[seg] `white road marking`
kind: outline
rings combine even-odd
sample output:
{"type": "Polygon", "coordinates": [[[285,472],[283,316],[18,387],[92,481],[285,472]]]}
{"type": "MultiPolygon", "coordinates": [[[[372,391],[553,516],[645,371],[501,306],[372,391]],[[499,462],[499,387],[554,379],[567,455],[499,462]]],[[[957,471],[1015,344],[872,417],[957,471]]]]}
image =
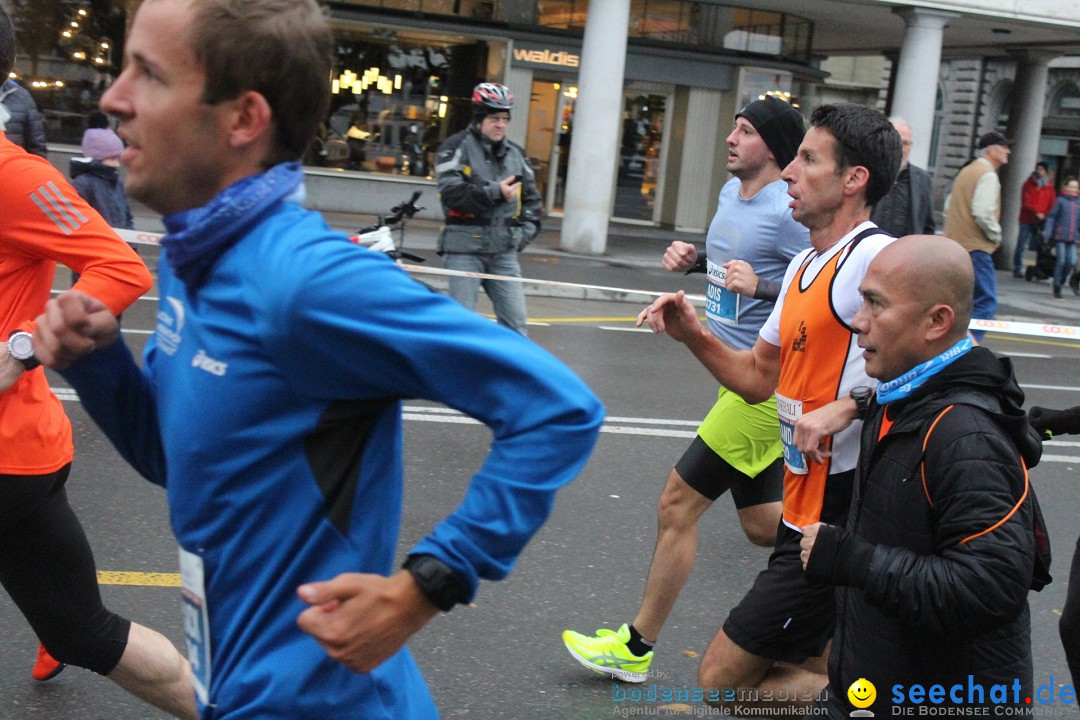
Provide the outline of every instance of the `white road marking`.
{"type": "MultiPolygon", "coordinates": [[[[692,439],[696,436],[696,431],[658,428],[657,425],[698,426],[698,421],[650,418],[618,417],[609,417],[601,429],[602,433],[635,435],[649,437],[668,437],[692,439]],[[645,427],[634,427],[625,424],[609,425],[608,422],[637,424],[645,427]]],[[[442,407],[408,406],[403,407],[402,419],[421,422],[433,422],[481,425],[482,423],[453,409],[442,407]]],[[[1080,465],[1080,456],[1058,455],[1044,454],[1039,462],[1063,463],[1080,465]]],[[[79,402],[79,397],[73,389],[62,387],[51,387],[52,392],[62,401],[79,402]]],[[[1043,444],[1056,447],[1080,447],[1080,442],[1053,440],[1043,444]]]]}

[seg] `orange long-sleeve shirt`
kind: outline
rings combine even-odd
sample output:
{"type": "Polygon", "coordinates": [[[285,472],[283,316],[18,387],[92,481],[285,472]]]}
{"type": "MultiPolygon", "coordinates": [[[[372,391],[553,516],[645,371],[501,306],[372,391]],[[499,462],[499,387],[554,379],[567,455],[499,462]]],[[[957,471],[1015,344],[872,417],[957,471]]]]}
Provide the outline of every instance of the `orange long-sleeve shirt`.
{"type": "MultiPolygon", "coordinates": [[[[32,331],[34,318],[42,312],[50,294],[56,264],[60,261],[82,274],[74,288],[96,298],[118,314],[151,288],[152,278],[141,259],[75,191],[60,172],[42,158],[27,153],[0,134],[0,341],[4,341],[16,330],[32,331]]],[[[0,474],[32,475],[54,472],[71,461],[73,456],[71,428],[60,401],[50,391],[43,367],[22,374],[11,387],[0,393],[0,474]]]]}

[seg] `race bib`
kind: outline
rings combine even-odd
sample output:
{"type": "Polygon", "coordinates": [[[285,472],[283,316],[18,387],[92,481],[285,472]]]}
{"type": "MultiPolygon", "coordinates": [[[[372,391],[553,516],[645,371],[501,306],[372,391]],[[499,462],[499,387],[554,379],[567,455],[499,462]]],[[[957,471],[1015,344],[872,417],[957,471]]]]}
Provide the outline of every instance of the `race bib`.
{"type": "Polygon", "coordinates": [[[737,326],[739,318],[740,296],[726,289],[726,277],[727,269],[721,265],[707,260],[707,272],[708,282],[706,290],[706,316],[717,322],[737,326]]]}
{"type": "Polygon", "coordinates": [[[802,401],[791,400],[777,393],[776,397],[785,466],[791,473],[803,475],[808,473],[806,461],[802,454],[796,447],[794,440],[795,423],[802,413],[803,409],[802,401]]]}
{"type": "Polygon", "coordinates": [[[180,548],[179,552],[180,562],[181,588],[183,603],[183,616],[188,658],[191,665],[196,696],[204,706],[209,704],[208,693],[211,676],[211,654],[208,613],[204,585],[203,561],[201,557],[180,548]]]}

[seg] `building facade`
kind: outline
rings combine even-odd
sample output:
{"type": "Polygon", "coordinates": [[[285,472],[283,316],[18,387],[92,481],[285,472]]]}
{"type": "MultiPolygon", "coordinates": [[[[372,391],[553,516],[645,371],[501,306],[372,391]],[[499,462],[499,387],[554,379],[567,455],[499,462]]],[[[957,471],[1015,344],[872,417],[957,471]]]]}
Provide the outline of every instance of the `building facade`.
{"type": "MultiPolygon", "coordinates": [[[[306,160],[310,166],[347,173],[383,175],[420,181],[431,177],[433,153],[443,139],[468,124],[471,87],[484,80],[509,85],[517,100],[508,137],[524,147],[537,175],[546,214],[560,215],[564,206],[587,5],[585,0],[518,2],[509,0],[358,0],[328,3],[338,41],[332,110],[318,142],[306,160]]],[[[631,0],[611,219],[702,232],[708,225],[720,185],[725,181],[725,142],[738,108],[749,100],[773,92],[809,108],[810,91],[825,74],[811,66],[812,22],[796,15],[689,0],[631,0]]]]}

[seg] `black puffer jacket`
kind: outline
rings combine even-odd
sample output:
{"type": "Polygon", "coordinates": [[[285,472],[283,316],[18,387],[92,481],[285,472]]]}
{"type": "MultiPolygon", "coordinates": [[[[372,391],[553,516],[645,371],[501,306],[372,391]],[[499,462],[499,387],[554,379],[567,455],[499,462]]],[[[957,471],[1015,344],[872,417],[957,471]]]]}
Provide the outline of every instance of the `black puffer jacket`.
{"type": "Polygon", "coordinates": [[[943,687],[938,704],[923,696],[922,705],[979,705],[979,693],[969,694],[969,684],[983,685],[982,703],[993,704],[992,685],[1007,685],[1006,701],[1023,706],[1031,693],[1032,671],[1028,594],[1034,566],[1033,513],[1030,493],[1013,513],[1026,488],[1021,456],[1029,469],[1038,462],[1042,446],[1021,408],[1023,397],[1009,362],[978,346],[951,364],[909,398],[889,405],[888,418],[893,424],[879,442],[884,410],[874,402],[864,425],[858,471],[847,528],[822,528],[810,557],[808,577],[837,584],[838,618],[829,661],[829,715],[846,718],[852,710],[846,690],[861,677],[877,687],[874,713],[888,715],[892,705],[911,705],[911,685],[943,687]],[[924,456],[925,488],[920,471],[923,439],[939,412],[954,405],[935,425],[924,456]]]}
{"type": "Polygon", "coordinates": [[[47,158],[46,136],[44,120],[29,92],[12,80],[7,80],[0,89],[0,102],[4,107],[0,115],[7,115],[6,121],[0,124],[2,129],[9,140],[29,152],[47,158]]]}

